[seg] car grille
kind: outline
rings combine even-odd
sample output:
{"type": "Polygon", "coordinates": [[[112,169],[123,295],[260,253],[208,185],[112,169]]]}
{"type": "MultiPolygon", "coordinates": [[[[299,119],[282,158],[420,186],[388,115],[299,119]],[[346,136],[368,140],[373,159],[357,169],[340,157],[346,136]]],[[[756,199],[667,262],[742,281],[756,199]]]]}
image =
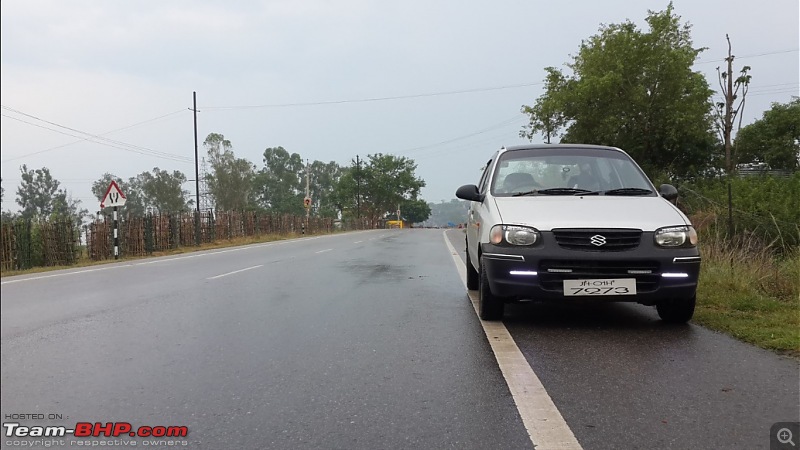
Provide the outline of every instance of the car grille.
{"type": "Polygon", "coordinates": [[[542,260],[539,265],[538,276],[542,289],[555,292],[563,292],[563,280],[576,279],[619,278],[636,278],[637,293],[654,292],[658,287],[661,276],[659,271],[660,267],[659,263],[655,261],[620,261],[614,260],[610,261],[576,260],[542,260]]]}
{"type": "Polygon", "coordinates": [[[639,245],[641,239],[642,231],[635,229],[554,229],[553,234],[559,246],[567,249],[587,251],[622,251],[634,249],[639,245]]]}

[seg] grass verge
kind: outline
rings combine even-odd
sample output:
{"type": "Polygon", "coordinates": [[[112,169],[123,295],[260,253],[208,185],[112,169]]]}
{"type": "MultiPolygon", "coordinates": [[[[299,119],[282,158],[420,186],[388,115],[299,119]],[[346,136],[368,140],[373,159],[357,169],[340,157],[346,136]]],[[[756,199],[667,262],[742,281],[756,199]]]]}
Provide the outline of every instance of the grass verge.
{"type": "Polygon", "coordinates": [[[796,249],[780,257],[773,255],[768,246],[734,246],[717,237],[712,236],[702,242],[703,263],[698,291],[698,301],[693,322],[708,328],[728,334],[738,339],[760,347],[800,358],[800,250],[796,249]]]}

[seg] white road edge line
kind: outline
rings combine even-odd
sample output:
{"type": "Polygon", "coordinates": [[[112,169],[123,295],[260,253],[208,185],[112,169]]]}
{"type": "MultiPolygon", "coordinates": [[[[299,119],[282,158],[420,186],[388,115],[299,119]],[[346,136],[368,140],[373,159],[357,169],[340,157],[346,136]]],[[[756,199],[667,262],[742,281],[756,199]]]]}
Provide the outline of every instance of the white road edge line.
{"type": "MultiPolygon", "coordinates": [[[[581,450],[582,448],[535,373],[515,342],[502,321],[484,321],[479,319],[495,355],[500,369],[506,381],[524,425],[535,448],[546,449],[581,450]]],[[[443,236],[466,290],[466,267],[444,231],[443,236]]],[[[476,313],[478,313],[478,299],[475,292],[467,291],[476,313]]]]}
{"type": "Polygon", "coordinates": [[[263,263],[262,265],[258,265],[238,270],[223,274],[207,278],[207,280],[211,280],[216,279],[230,275],[250,270],[258,268],[263,267],[263,263]]]}
{"type": "Polygon", "coordinates": [[[323,253],[333,250],[331,249],[325,249],[320,251],[314,252],[317,254],[323,253]]]}

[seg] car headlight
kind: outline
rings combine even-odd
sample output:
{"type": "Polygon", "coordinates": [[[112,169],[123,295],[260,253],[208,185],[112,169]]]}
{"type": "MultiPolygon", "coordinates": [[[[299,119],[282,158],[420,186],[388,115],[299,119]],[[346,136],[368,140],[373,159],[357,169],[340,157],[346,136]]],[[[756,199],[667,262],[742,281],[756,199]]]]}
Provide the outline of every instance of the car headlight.
{"type": "Polygon", "coordinates": [[[529,227],[513,225],[504,225],[495,225],[490,231],[490,242],[493,244],[500,244],[502,241],[512,245],[523,246],[527,246],[532,245],[538,241],[540,236],[539,232],[536,229],[529,227]]]}
{"type": "Polygon", "coordinates": [[[655,242],[658,246],[671,248],[682,247],[694,247],[697,245],[698,239],[696,231],[692,226],[675,226],[657,229],[654,235],[655,242]]]}

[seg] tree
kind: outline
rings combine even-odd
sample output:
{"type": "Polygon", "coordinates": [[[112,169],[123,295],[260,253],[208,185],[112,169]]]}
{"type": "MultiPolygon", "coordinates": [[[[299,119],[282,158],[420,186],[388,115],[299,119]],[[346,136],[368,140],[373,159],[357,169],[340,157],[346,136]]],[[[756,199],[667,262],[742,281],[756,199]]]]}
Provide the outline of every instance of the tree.
{"type": "Polygon", "coordinates": [[[187,203],[186,197],[189,191],[182,189],[182,186],[187,180],[186,176],[180,171],[174,171],[170,173],[166,170],[161,170],[156,166],[152,172],[143,172],[137,176],[137,181],[140,185],[145,204],[160,212],[179,212],[188,210],[194,201],[190,199],[187,203]]]}
{"type": "Polygon", "coordinates": [[[567,65],[573,73],[568,75],[555,68],[548,67],[544,93],[532,107],[523,106],[523,111],[530,115],[529,131],[521,134],[530,138],[536,133],[557,134],[563,130],[561,142],[590,143],[617,146],[627,150],[647,171],[665,170],[675,175],[689,175],[700,172],[712,165],[719,148],[713,128],[711,90],[703,74],[691,70],[696,58],[703,49],[693,48],[689,24],[682,25],[671,3],[664,12],[649,11],[646,21],[650,29],[643,31],[630,21],[602,26],[597,34],[582,42],[578,52],[567,65]]]}
{"type": "Polygon", "coordinates": [[[17,197],[16,202],[22,208],[21,216],[26,219],[45,218],[49,217],[53,211],[53,200],[59,189],[60,183],[52,177],[48,168],[44,167],[40,169],[32,170],[28,170],[27,166],[23,165],[20,169],[22,179],[20,185],[17,190],[17,197]]]}
{"type": "Polygon", "coordinates": [[[121,211],[127,215],[135,217],[140,217],[144,215],[147,210],[141,190],[141,184],[136,177],[131,177],[127,182],[113,174],[109,173],[105,173],[102,177],[93,183],[91,188],[93,195],[97,198],[98,202],[101,202],[112,180],[115,181],[126,197],[126,203],[121,211]]]}
{"type": "Polygon", "coordinates": [[[73,199],[72,195],[61,189],[60,188],[53,200],[53,211],[50,217],[57,220],[72,220],[78,229],[83,224],[83,220],[89,216],[89,210],[80,207],[81,201],[77,199],[73,199]]]}
{"type": "MultiPolygon", "coordinates": [[[[544,135],[546,143],[551,143],[551,139],[558,131],[566,125],[566,121],[563,112],[559,106],[556,99],[550,96],[540,96],[532,107],[522,105],[521,112],[530,116],[530,124],[520,132],[520,137],[526,138],[532,140],[534,136],[540,133],[544,135]]],[[[545,81],[546,91],[550,92],[561,90],[566,81],[562,73],[551,67],[546,68],[547,74],[545,81]]]]}
{"type": "Polygon", "coordinates": [[[368,160],[357,166],[355,161],[351,161],[351,167],[344,171],[336,186],[332,199],[338,206],[344,215],[352,218],[356,216],[359,200],[362,217],[367,217],[374,221],[395,212],[398,206],[410,200],[414,201],[418,199],[421,188],[425,186],[425,182],[414,174],[417,166],[412,159],[379,153],[372,155],[368,155],[368,160]]]}
{"type": "Polygon", "coordinates": [[[243,210],[253,205],[252,193],[255,174],[255,167],[248,159],[236,158],[230,141],[224,138],[222,134],[212,133],[207,136],[203,144],[208,152],[211,171],[206,177],[209,192],[217,209],[226,211],[237,210],[243,210]]]}
{"type": "Polygon", "coordinates": [[[327,163],[315,160],[310,166],[310,195],[312,199],[312,214],[322,217],[336,218],[338,214],[337,208],[333,200],[333,191],[342,174],[342,168],[334,161],[327,163]]]}
{"type": "Polygon", "coordinates": [[[430,205],[422,199],[416,199],[414,200],[407,200],[401,204],[401,214],[402,218],[413,224],[416,223],[421,223],[425,221],[430,217],[431,212],[430,205]]]}
{"type": "Polygon", "coordinates": [[[734,80],[733,75],[733,65],[734,57],[731,53],[731,39],[726,35],[728,46],[728,55],[725,59],[728,68],[724,73],[717,67],[718,76],[721,92],[725,100],[716,104],[716,112],[720,134],[725,148],[725,171],[732,175],[736,159],[731,143],[734,122],[738,115],[740,119],[739,124],[741,129],[742,112],[744,107],[751,77],[748,73],[751,67],[745,66],[741,69],[739,77],[734,80]],[[739,99],[739,105],[735,108],[734,102],[739,99]],[[738,96],[741,91],[741,97],[738,96]]]}
{"type": "Polygon", "coordinates": [[[291,154],[282,147],[278,147],[265,149],[263,158],[264,166],[255,177],[255,187],[256,197],[259,205],[274,213],[287,214],[303,214],[304,180],[305,166],[300,155],[296,153],[291,154]]]}
{"type": "Polygon", "coordinates": [[[795,99],[787,103],[773,103],[770,109],[764,112],[762,118],[742,128],[736,136],[735,147],[739,162],[764,162],[774,169],[780,169],[796,171],[800,168],[800,99],[795,99]]]}

